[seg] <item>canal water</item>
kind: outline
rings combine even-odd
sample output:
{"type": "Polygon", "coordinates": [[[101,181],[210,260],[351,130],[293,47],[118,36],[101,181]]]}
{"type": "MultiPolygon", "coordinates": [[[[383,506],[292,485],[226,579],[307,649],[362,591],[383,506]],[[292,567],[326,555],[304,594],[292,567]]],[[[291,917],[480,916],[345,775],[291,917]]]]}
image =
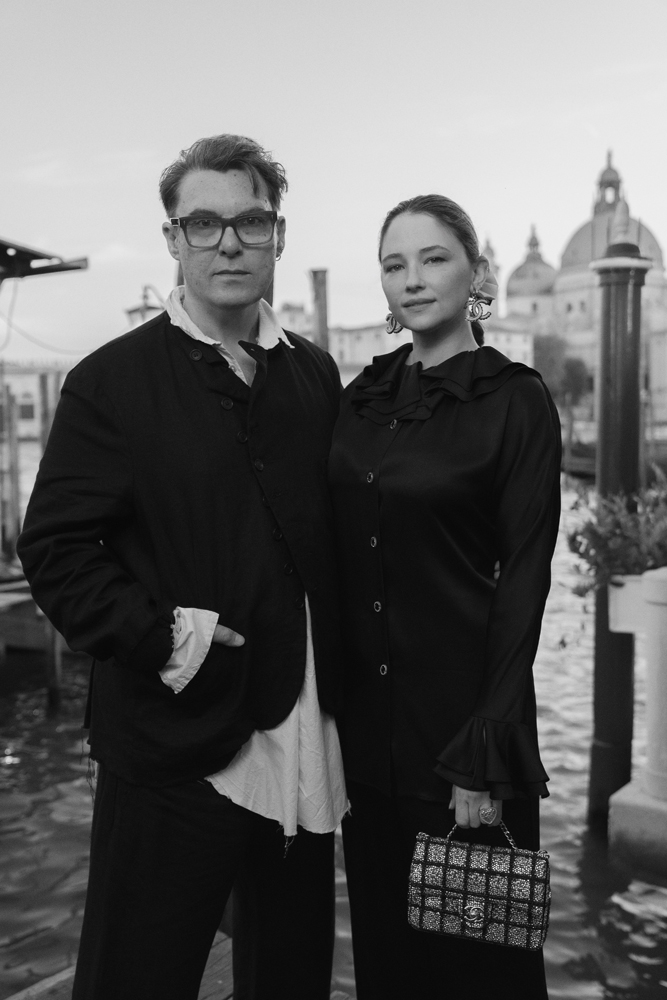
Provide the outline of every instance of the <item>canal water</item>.
{"type": "MultiPolygon", "coordinates": [[[[542,805],[543,846],[552,854],[553,916],[545,950],[551,1000],[649,1000],[667,997],[667,884],[648,874],[613,865],[604,845],[589,836],[585,828],[587,773],[591,726],[593,626],[592,604],[571,594],[575,577],[574,558],[569,552],[562,532],[555,559],[554,577],[535,669],[543,759],[551,778],[551,795],[542,805]]],[[[80,733],[87,675],[86,659],[67,659],[65,705],[58,718],[47,717],[39,661],[29,654],[16,655],[12,668],[21,674],[21,691],[0,693],[0,1000],[39,979],[54,974],[74,962],[85,894],[91,801],[85,752],[80,733]]],[[[337,936],[333,988],[354,998],[350,927],[340,838],[337,843],[337,936]]],[[[634,768],[641,767],[645,752],[643,658],[638,648],[634,768]]],[[[565,493],[566,511],[574,495],[565,493]]]]}

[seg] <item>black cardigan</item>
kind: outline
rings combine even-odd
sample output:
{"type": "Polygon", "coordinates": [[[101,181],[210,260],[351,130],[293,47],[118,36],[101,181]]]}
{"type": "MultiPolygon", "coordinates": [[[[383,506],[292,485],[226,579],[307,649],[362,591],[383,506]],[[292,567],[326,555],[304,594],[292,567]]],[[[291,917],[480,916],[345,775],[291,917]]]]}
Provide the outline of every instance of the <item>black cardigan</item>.
{"type": "Polygon", "coordinates": [[[560,423],[547,390],[538,374],[488,347],[460,354],[430,370],[403,364],[410,349],[406,346],[377,359],[345,390],[328,468],[338,532],[345,636],[349,647],[341,736],[347,776],[383,791],[447,801],[451,782],[465,788],[490,791],[497,798],[546,794],[546,774],[538,756],[532,667],[547,593],[559,514],[560,423]],[[497,561],[501,565],[497,584],[493,576],[497,561]]]}
{"type": "Polygon", "coordinates": [[[91,754],[127,781],[162,786],[202,777],[223,768],[255,729],[274,728],[287,716],[297,700],[304,678],[306,642],[305,592],[310,603],[319,701],[325,712],[338,710],[340,657],[331,511],[326,482],[326,463],[340,396],[340,382],[333,358],[302,338],[288,333],[293,349],[282,343],[267,351],[256,345],[243,345],[258,364],[251,389],[235,376],[213,346],[194,341],[162,315],[91,354],[67,376],[17,548],[36,601],[73,649],[88,652],[95,660],[91,699],[91,754]],[[177,696],[157,674],[171,654],[172,611],[176,605],[218,611],[221,623],[244,635],[247,644],[237,649],[214,644],[196,676],[177,696]]]}

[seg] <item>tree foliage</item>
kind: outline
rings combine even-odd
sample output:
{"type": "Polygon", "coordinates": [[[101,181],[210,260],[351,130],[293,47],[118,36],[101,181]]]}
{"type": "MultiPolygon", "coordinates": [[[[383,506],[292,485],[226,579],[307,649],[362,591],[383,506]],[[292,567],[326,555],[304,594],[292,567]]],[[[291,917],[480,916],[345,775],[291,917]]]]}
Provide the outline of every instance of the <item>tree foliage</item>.
{"type": "Polygon", "coordinates": [[[540,372],[555,401],[571,406],[578,403],[588,390],[590,374],[584,362],[580,358],[566,357],[567,345],[565,339],[556,334],[535,336],[534,343],[534,365],[536,370],[540,372]]]}

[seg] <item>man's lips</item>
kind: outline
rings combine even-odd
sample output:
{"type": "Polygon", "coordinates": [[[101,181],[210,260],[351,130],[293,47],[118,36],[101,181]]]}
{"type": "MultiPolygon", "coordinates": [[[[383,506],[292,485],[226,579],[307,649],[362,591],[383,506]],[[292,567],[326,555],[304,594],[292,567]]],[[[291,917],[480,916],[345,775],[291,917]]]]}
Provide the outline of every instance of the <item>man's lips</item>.
{"type": "Polygon", "coordinates": [[[243,270],[225,270],[221,271],[215,272],[216,275],[225,276],[229,276],[231,275],[236,276],[240,276],[247,275],[251,273],[243,270]]]}

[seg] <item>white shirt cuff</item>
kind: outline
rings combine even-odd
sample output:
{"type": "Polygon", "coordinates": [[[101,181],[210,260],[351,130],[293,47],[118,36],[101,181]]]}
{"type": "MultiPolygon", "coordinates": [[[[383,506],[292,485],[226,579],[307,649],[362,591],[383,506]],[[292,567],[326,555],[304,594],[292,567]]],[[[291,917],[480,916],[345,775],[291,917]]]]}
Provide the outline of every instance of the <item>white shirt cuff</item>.
{"type": "Polygon", "coordinates": [[[178,694],[196,674],[210,648],[215,628],[219,618],[217,613],[196,608],[185,608],[177,607],[174,611],[175,620],[172,630],[174,645],[172,655],[167,663],[160,671],[162,681],[178,694]]]}

